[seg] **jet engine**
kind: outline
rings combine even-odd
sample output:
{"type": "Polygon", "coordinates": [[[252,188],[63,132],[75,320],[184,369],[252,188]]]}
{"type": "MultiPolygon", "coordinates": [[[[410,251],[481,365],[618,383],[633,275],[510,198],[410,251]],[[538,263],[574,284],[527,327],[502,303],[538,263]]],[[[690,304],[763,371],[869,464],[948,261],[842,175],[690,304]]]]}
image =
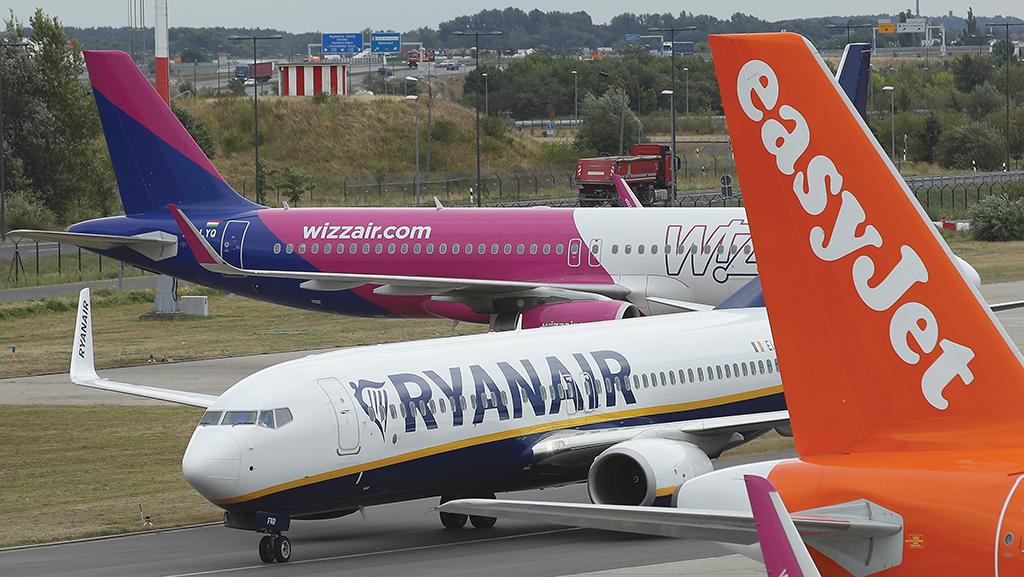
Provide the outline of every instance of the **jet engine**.
{"type": "Polygon", "coordinates": [[[495,330],[509,330],[518,327],[525,329],[547,326],[569,325],[609,320],[638,317],[641,313],[635,305],[627,302],[615,300],[589,300],[585,301],[573,301],[542,305],[526,308],[514,315],[496,315],[491,327],[495,330]]]}
{"type": "Polygon", "coordinates": [[[595,459],[589,470],[588,479],[588,491],[592,502],[598,504],[643,506],[658,505],[670,506],[671,497],[679,486],[699,476],[713,471],[713,465],[705,452],[692,443],[660,438],[641,438],[622,442],[608,448],[595,459]]]}

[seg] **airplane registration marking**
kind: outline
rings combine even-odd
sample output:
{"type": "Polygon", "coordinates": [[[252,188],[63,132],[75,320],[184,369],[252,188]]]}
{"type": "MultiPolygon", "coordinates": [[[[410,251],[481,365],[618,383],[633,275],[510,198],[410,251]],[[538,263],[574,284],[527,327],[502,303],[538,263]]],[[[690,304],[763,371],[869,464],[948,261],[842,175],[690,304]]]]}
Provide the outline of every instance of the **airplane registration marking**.
{"type": "Polygon", "coordinates": [[[823,214],[831,198],[839,197],[840,207],[827,237],[824,227],[815,226],[810,230],[809,241],[813,254],[821,261],[834,262],[859,252],[852,265],[852,281],[857,294],[869,309],[881,313],[895,308],[890,317],[889,338],[893,351],[907,365],[918,365],[922,356],[909,345],[908,337],[923,354],[930,354],[938,347],[942,351],[922,373],[920,387],[925,400],[935,409],[944,410],[950,405],[942,393],[958,376],[966,386],[972,383],[974,375],[969,366],[975,355],[972,349],[948,339],[940,339],[938,320],[927,305],[912,300],[895,307],[914,285],[928,282],[929,271],[914,248],[907,245],[899,246],[900,260],[875,287],[869,284],[876,271],[875,260],[863,250],[873,246],[876,251],[883,247],[883,237],[876,227],[868,223],[869,219],[856,194],[843,188],[844,177],[831,158],[823,154],[814,155],[801,171],[796,165],[812,143],[810,128],[799,109],[780,102],[780,83],[774,70],[764,61],[751,59],[740,68],[736,83],[737,94],[741,109],[748,118],[761,126],[761,139],[764,149],[775,157],[777,170],[784,175],[793,177],[792,189],[805,213],[814,218],[823,214]],[[768,112],[774,112],[778,118],[765,118],[768,112]],[[794,127],[790,131],[782,121],[794,127]],[[755,104],[754,94],[761,104],[755,104]]]}
{"type": "Polygon", "coordinates": [[[539,425],[533,425],[465,439],[392,456],[358,465],[309,476],[230,498],[212,501],[216,505],[238,504],[287,490],[349,475],[364,472],[464,448],[508,439],[521,436],[571,428],[588,424],[594,424],[622,419],[693,410],[770,396],[782,393],[783,388],[781,384],[768,388],[693,402],[619,411],[601,415],[601,420],[596,420],[592,414],[572,419],[552,422],[539,425]]]}

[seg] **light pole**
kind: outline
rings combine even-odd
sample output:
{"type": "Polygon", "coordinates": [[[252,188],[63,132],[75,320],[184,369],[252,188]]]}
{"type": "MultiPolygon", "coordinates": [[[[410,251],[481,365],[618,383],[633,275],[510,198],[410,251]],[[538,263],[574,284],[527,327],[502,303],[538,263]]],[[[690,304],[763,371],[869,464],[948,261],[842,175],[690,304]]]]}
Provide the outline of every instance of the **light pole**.
{"type": "Polygon", "coordinates": [[[416,169],[414,182],[415,200],[416,207],[420,206],[421,193],[420,184],[420,149],[419,145],[420,139],[420,125],[419,104],[417,95],[407,95],[404,100],[415,102],[415,108],[416,140],[415,146],[416,160],[416,169]]]}
{"type": "MultiPolygon", "coordinates": [[[[675,182],[675,176],[676,168],[675,164],[676,152],[676,142],[674,137],[671,144],[671,156],[672,160],[671,162],[673,178],[673,182],[675,182]]],[[[670,109],[674,111],[674,93],[671,89],[662,90],[660,94],[669,96],[670,102],[670,109]]],[[[673,193],[674,191],[675,185],[673,184],[673,193]]]]}
{"type": "Polygon", "coordinates": [[[689,68],[684,66],[683,70],[685,74],[685,104],[686,102],[685,110],[685,114],[688,118],[689,112],[689,68]]]}
{"type": "MultiPolygon", "coordinates": [[[[429,79],[425,82],[428,91],[427,112],[427,118],[426,129],[427,135],[425,157],[426,164],[425,169],[428,180],[431,172],[430,165],[431,142],[432,138],[431,129],[431,112],[432,90],[432,84],[429,79]]],[[[407,81],[419,83],[423,81],[419,77],[406,77],[407,81]]],[[[419,158],[419,154],[417,154],[417,159],[419,158]]],[[[417,136],[417,144],[419,139],[417,136]]]]}
{"type": "Polygon", "coordinates": [[[485,91],[484,93],[485,97],[484,102],[485,103],[484,112],[485,116],[489,116],[489,92],[488,73],[482,73],[481,75],[484,80],[485,91]]]}
{"type": "Polygon", "coordinates": [[[895,149],[895,129],[894,86],[888,85],[883,86],[882,90],[890,93],[891,101],[891,146],[890,153],[891,159],[894,163],[896,162],[895,149]]]}
{"type": "Polygon", "coordinates": [[[262,186],[262,172],[259,159],[258,96],[259,90],[258,81],[255,77],[257,60],[257,41],[262,40],[278,40],[284,36],[276,35],[256,36],[258,35],[244,36],[233,35],[228,37],[228,40],[235,42],[244,41],[251,41],[253,50],[254,98],[254,137],[255,175],[255,198],[258,203],[262,203],[263,199],[262,186]]]}
{"type": "MultiPolygon", "coordinates": [[[[6,238],[6,204],[5,171],[4,158],[3,151],[0,149],[0,241],[6,238]]],[[[0,145],[2,145],[4,132],[3,126],[4,108],[3,109],[5,95],[3,88],[3,77],[0,73],[0,145]]],[[[6,52],[6,49],[10,47],[22,47],[30,45],[25,40],[18,42],[6,42],[0,43],[0,47],[6,52]]]]}
{"type": "MultiPolygon", "coordinates": [[[[696,30],[696,26],[687,26],[683,27],[653,27],[648,29],[649,32],[670,32],[671,54],[671,88],[673,95],[676,88],[676,73],[675,58],[676,54],[675,45],[675,33],[678,31],[691,31],[696,30]]],[[[676,146],[676,116],[674,102],[674,97],[670,102],[671,124],[672,138],[671,145],[673,152],[672,164],[674,169],[675,163],[675,157],[674,153],[676,146]]],[[[673,170],[672,193],[672,205],[677,206],[677,196],[675,171],[673,170]]]]}
{"type": "Polygon", "coordinates": [[[577,130],[579,127],[578,104],[578,74],[577,70],[572,70],[571,73],[573,77],[574,85],[574,120],[577,130]]]}
{"type": "MultiPolygon", "coordinates": [[[[475,189],[476,203],[478,207],[482,205],[482,191],[480,137],[480,111],[479,102],[480,98],[479,81],[475,85],[476,136],[476,187],[475,189]]],[[[480,36],[498,36],[503,35],[501,31],[455,31],[450,34],[456,36],[473,36],[475,39],[475,70],[479,71],[480,50],[479,47],[480,36]]]]}
{"type": "Polygon", "coordinates": [[[995,27],[1002,26],[1005,32],[1006,66],[1006,86],[1005,90],[1006,102],[1005,148],[1005,161],[1004,170],[1009,172],[1010,166],[1010,60],[1013,48],[1009,40],[1009,30],[1011,26],[1022,26],[1024,23],[1015,23],[1007,22],[1005,23],[988,24],[990,30],[995,27]]]}

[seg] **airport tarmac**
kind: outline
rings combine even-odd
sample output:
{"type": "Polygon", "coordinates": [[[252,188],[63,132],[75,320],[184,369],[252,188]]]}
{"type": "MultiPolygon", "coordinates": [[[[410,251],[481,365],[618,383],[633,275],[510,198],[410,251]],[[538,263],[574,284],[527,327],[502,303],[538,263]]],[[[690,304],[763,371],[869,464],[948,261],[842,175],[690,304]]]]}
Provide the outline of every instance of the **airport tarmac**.
{"type": "MultiPolygon", "coordinates": [[[[442,529],[434,508],[435,498],[367,508],[365,521],[357,514],[337,520],[294,522],[288,534],[293,544],[292,561],[282,565],[263,565],[257,555],[258,534],[213,525],[0,551],[2,574],[23,577],[79,576],[84,577],[184,577],[237,574],[257,570],[266,575],[332,575],[446,577],[486,575],[490,577],[542,577],[591,575],[727,575],[734,577],[763,577],[763,569],[757,564],[738,558],[716,544],[605,532],[514,521],[501,521],[491,530],[466,529],[449,531],[442,529]]],[[[504,498],[589,502],[584,484],[505,494],[504,498]]],[[[729,466],[751,461],[793,456],[788,452],[720,460],[718,466],[729,466]]]]}

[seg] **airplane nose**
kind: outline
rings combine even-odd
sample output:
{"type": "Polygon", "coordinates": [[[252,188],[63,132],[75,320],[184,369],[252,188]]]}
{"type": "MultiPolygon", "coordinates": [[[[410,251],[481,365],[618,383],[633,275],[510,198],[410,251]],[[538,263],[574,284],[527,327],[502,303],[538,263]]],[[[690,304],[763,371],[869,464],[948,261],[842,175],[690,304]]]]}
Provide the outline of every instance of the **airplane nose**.
{"type": "Polygon", "coordinates": [[[189,443],[182,460],[182,468],[185,479],[196,491],[211,501],[230,497],[238,482],[240,465],[240,448],[233,435],[229,432],[218,427],[208,427],[202,426],[197,429],[189,443]]]}

